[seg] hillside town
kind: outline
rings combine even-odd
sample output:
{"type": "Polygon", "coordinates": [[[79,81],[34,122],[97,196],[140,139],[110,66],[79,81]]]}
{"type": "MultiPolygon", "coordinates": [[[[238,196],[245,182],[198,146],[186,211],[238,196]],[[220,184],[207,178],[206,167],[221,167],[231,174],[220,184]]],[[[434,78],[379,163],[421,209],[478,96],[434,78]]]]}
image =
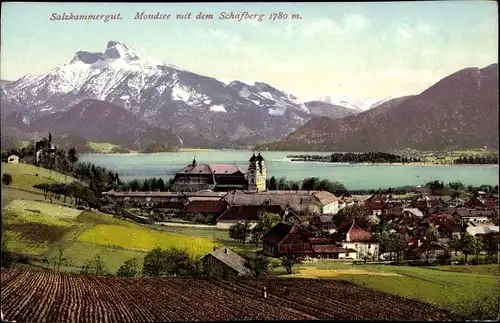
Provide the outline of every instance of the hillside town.
{"type": "MultiPolygon", "coordinates": [[[[408,261],[430,260],[451,263],[451,252],[467,255],[487,254],[491,256],[497,252],[495,245],[498,241],[498,196],[481,191],[466,200],[443,195],[433,195],[430,187],[423,187],[405,197],[394,197],[389,194],[376,194],[366,198],[353,196],[336,196],[328,191],[285,190],[268,190],[266,186],[266,169],[264,157],[260,153],[250,156],[248,170],[231,165],[197,164],[196,160],[176,173],[172,186],[174,190],[169,192],[110,191],[101,193],[111,205],[121,205],[118,213],[110,207],[110,212],[141,223],[162,225],[203,223],[221,229],[240,228],[243,243],[250,241],[252,230],[265,215],[276,214],[281,221],[261,234],[262,255],[278,258],[292,254],[299,254],[306,259],[343,259],[373,261],[389,260],[408,261]],[[482,241],[482,248],[477,250],[460,250],[460,239],[464,239],[466,233],[482,241]]],[[[222,262],[232,257],[223,252],[222,262]]],[[[216,257],[221,251],[215,251],[211,256],[216,257]]]]}

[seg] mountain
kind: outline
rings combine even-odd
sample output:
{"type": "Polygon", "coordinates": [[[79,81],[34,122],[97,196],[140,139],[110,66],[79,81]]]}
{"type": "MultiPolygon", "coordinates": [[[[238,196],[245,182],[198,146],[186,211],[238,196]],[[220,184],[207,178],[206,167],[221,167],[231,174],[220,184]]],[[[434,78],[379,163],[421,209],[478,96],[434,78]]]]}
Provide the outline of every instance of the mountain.
{"type": "Polygon", "coordinates": [[[497,147],[499,142],[498,137],[499,122],[498,75],[498,63],[484,68],[466,68],[446,77],[418,95],[397,98],[386,101],[371,109],[356,115],[334,120],[324,117],[314,118],[297,130],[293,132],[283,140],[257,148],[275,150],[322,151],[348,151],[352,152],[381,151],[410,148],[420,150],[439,150],[459,148],[497,147]]]}
{"type": "Polygon", "coordinates": [[[354,110],[359,113],[365,111],[374,107],[377,103],[381,103],[381,101],[374,99],[354,99],[345,97],[337,96],[331,95],[333,96],[323,96],[314,101],[318,101],[330,104],[336,106],[338,106],[354,110]]]}
{"type": "Polygon", "coordinates": [[[333,119],[343,118],[350,115],[354,115],[359,113],[361,111],[350,108],[347,108],[343,106],[335,105],[328,103],[320,101],[310,101],[305,103],[305,105],[312,114],[318,116],[324,116],[333,119]]]}
{"type": "MultiPolygon", "coordinates": [[[[333,105],[314,110],[319,114],[310,113],[306,103],[265,83],[257,82],[250,84],[234,81],[227,84],[210,77],[199,75],[142,55],[125,44],[110,40],[104,52],[78,51],[68,64],[54,68],[45,74],[36,76],[27,75],[19,79],[2,85],[1,94],[2,119],[13,113],[18,113],[31,123],[43,116],[55,114],[54,118],[85,100],[97,100],[107,102],[125,109],[136,117],[154,126],[173,130],[186,146],[214,148],[227,148],[253,145],[280,139],[312,118],[319,115],[335,116],[336,112],[330,111],[340,109],[333,105]]],[[[103,112],[95,110],[99,115],[103,112]]],[[[72,124],[78,121],[72,120],[72,124]]]]}
{"type": "Polygon", "coordinates": [[[65,111],[62,111],[42,117],[30,125],[33,132],[45,133],[52,132],[53,136],[67,135],[69,134],[80,137],[86,140],[97,142],[107,142],[116,144],[133,149],[139,149],[155,142],[163,142],[171,146],[182,146],[183,142],[171,130],[152,126],[123,108],[107,102],[95,100],[85,100],[65,111]]]}

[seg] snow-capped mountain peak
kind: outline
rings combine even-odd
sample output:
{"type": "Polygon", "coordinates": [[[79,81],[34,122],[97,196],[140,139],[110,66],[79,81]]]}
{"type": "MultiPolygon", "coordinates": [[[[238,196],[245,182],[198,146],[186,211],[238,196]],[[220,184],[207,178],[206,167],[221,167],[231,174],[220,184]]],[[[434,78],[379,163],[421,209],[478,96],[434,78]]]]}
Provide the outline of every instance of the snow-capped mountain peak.
{"type": "Polygon", "coordinates": [[[359,112],[365,111],[370,109],[376,105],[381,100],[377,99],[355,99],[346,97],[338,96],[324,96],[315,100],[319,101],[324,102],[343,107],[355,110],[359,112]]]}
{"type": "Polygon", "coordinates": [[[27,117],[27,121],[38,119],[54,113],[67,111],[84,100],[97,100],[110,103],[125,109],[135,116],[155,126],[175,128],[178,136],[182,137],[186,145],[227,145],[233,142],[250,146],[257,142],[280,138],[303,124],[316,115],[331,115],[337,108],[325,106],[310,111],[308,103],[267,83],[250,80],[239,80],[224,81],[186,71],[151,58],[123,43],[110,40],[103,52],[77,51],[69,64],[58,66],[41,75],[35,76],[29,75],[8,83],[2,86],[2,109],[6,114],[16,111],[27,117]]]}

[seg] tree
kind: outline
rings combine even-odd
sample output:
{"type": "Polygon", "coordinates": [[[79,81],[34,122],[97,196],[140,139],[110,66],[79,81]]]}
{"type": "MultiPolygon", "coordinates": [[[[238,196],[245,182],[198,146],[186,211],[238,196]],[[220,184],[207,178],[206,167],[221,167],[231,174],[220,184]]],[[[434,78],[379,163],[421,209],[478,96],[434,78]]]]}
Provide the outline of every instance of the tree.
{"type": "Polygon", "coordinates": [[[258,221],[256,225],[251,231],[251,242],[257,244],[258,244],[263,235],[269,230],[281,221],[281,217],[279,214],[269,213],[260,213],[258,221]]]}
{"type": "Polygon", "coordinates": [[[373,219],[371,211],[362,205],[355,204],[344,207],[340,210],[334,218],[335,223],[339,226],[346,220],[354,220],[356,223],[358,225],[364,229],[371,231],[376,227],[377,223],[373,219]]]}
{"type": "Polygon", "coordinates": [[[439,240],[439,234],[436,228],[433,224],[429,224],[431,225],[426,229],[425,234],[425,240],[429,242],[438,242],[439,240]]]}
{"type": "Polygon", "coordinates": [[[65,266],[70,265],[70,261],[64,254],[65,248],[61,246],[57,248],[57,253],[56,255],[52,257],[51,262],[52,260],[53,269],[55,272],[59,272],[60,271],[60,267],[61,265],[65,266]]]}
{"type": "Polygon", "coordinates": [[[124,264],[119,268],[117,272],[117,276],[128,277],[134,277],[139,275],[141,271],[140,267],[140,263],[138,258],[135,257],[128,260],[126,260],[124,264]]]}
{"type": "Polygon", "coordinates": [[[107,270],[103,261],[100,256],[101,255],[96,255],[92,260],[88,260],[85,264],[81,269],[80,273],[83,275],[103,276],[107,274],[107,270]]]}
{"type": "Polygon", "coordinates": [[[267,275],[269,271],[269,266],[270,262],[268,258],[264,256],[260,255],[255,255],[257,256],[252,256],[247,259],[245,263],[245,267],[246,267],[251,271],[254,276],[254,277],[258,278],[262,276],[267,275]]]}
{"type": "Polygon", "coordinates": [[[78,153],[77,153],[75,148],[70,148],[68,151],[68,158],[71,163],[71,164],[75,164],[79,159],[78,153]]]}
{"type": "Polygon", "coordinates": [[[474,236],[467,232],[462,234],[461,239],[461,250],[465,257],[465,263],[467,263],[467,259],[468,255],[475,254],[477,249],[478,243],[478,239],[474,236]]]}
{"type": "Polygon", "coordinates": [[[187,251],[174,248],[165,250],[158,247],[149,252],[144,259],[143,270],[143,274],[149,276],[175,275],[184,276],[196,276],[202,273],[202,266],[201,259],[197,258],[192,258],[187,251]]]}
{"type": "Polygon", "coordinates": [[[166,270],[165,258],[161,248],[157,247],[152,250],[146,254],[144,258],[143,269],[143,274],[147,276],[157,276],[164,275],[166,270]]]}
{"type": "Polygon", "coordinates": [[[4,173],[2,177],[2,181],[6,186],[7,184],[7,186],[11,184],[13,180],[11,175],[8,173],[4,173]]]}
{"type": "Polygon", "coordinates": [[[449,250],[454,251],[455,255],[457,255],[457,251],[459,251],[461,247],[461,242],[459,237],[455,236],[453,236],[452,239],[449,240],[447,244],[449,249],[449,250]]]}
{"type": "Polygon", "coordinates": [[[365,264],[368,260],[372,259],[373,255],[372,251],[365,246],[358,248],[358,256],[361,260],[362,258],[365,264]]]}
{"type": "Polygon", "coordinates": [[[280,259],[283,266],[288,274],[292,274],[292,269],[294,265],[300,264],[303,262],[305,257],[303,255],[300,251],[302,250],[293,250],[295,251],[290,250],[283,255],[280,259]]]}
{"type": "Polygon", "coordinates": [[[488,230],[484,236],[483,238],[483,242],[488,258],[488,262],[490,262],[492,257],[498,254],[499,248],[499,234],[498,232],[490,231],[488,230]]]}
{"type": "Polygon", "coordinates": [[[251,231],[249,221],[245,221],[247,222],[239,222],[233,225],[229,228],[229,237],[243,243],[244,244],[249,236],[251,231]]]}
{"type": "Polygon", "coordinates": [[[272,176],[269,182],[269,186],[268,189],[271,190],[277,190],[277,182],[275,177],[273,176],[272,176]]]}

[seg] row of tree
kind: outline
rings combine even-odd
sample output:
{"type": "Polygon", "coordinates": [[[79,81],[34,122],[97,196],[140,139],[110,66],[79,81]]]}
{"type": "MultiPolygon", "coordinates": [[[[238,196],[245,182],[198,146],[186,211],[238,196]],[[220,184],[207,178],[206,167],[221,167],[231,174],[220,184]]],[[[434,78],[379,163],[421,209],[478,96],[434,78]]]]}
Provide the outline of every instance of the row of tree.
{"type": "Polygon", "coordinates": [[[498,157],[499,156],[495,156],[491,155],[489,156],[463,156],[455,159],[454,162],[456,164],[499,164],[498,157]]]}
{"type": "Polygon", "coordinates": [[[293,161],[312,161],[321,162],[344,163],[408,163],[421,162],[421,158],[411,157],[405,157],[398,155],[388,153],[380,152],[371,152],[367,153],[334,153],[330,155],[294,155],[286,156],[293,161]]]}

